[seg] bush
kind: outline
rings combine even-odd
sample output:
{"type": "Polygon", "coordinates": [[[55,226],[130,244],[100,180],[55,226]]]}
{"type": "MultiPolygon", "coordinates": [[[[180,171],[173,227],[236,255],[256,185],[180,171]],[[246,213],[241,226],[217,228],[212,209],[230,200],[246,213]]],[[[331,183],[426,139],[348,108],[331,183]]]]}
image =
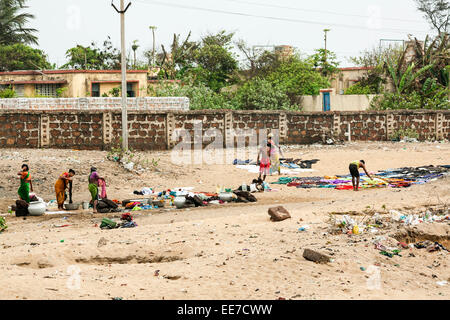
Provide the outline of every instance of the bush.
{"type": "Polygon", "coordinates": [[[450,103],[446,94],[441,93],[428,97],[426,97],[417,92],[409,94],[384,93],[384,94],[374,98],[371,103],[371,108],[379,110],[402,109],[425,109],[446,110],[450,110],[450,103]]]}
{"type": "Polygon", "coordinates": [[[366,95],[371,94],[373,93],[371,88],[369,86],[365,86],[358,82],[358,83],[355,84],[346,89],[344,94],[347,95],[366,95]]]}
{"type": "Polygon", "coordinates": [[[417,139],[419,138],[419,134],[416,130],[409,128],[400,128],[396,130],[393,133],[389,138],[394,141],[399,141],[407,137],[408,138],[417,139]]]}
{"type": "Polygon", "coordinates": [[[254,78],[239,88],[235,98],[236,104],[240,109],[253,110],[287,110],[292,108],[289,97],[286,93],[285,89],[280,86],[275,85],[266,79],[254,78]]]}
{"type": "Polygon", "coordinates": [[[190,100],[190,109],[194,110],[201,109],[232,109],[236,107],[233,105],[231,100],[225,95],[214,91],[205,85],[200,83],[196,86],[189,84],[168,83],[161,81],[156,88],[149,87],[149,94],[158,97],[188,97],[190,100]]]}
{"type": "Polygon", "coordinates": [[[294,98],[295,96],[308,95],[319,95],[321,89],[330,87],[330,84],[327,78],[323,77],[318,71],[314,70],[314,67],[311,63],[303,61],[296,57],[293,57],[288,61],[281,64],[276,70],[269,74],[266,78],[269,81],[275,86],[283,89],[289,97],[294,98]]]}
{"type": "Polygon", "coordinates": [[[14,90],[10,88],[7,88],[3,90],[0,90],[0,98],[15,98],[16,96],[16,94],[14,90]]]}

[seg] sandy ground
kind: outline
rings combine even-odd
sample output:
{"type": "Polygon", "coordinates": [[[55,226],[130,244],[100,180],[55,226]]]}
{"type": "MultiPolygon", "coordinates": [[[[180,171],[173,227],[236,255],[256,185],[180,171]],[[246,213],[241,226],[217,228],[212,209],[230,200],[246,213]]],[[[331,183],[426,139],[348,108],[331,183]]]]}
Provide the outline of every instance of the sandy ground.
{"type": "MultiPolygon", "coordinates": [[[[450,177],[426,184],[403,189],[374,189],[357,192],[322,189],[300,189],[277,185],[271,186],[280,191],[257,194],[258,202],[253,204],[229,204],[195,209],[139,211],[135,216],[138,227],[131,229],[101,230],[98,226],[104,216],[119,218],[118,214],[92,214],[88,211],[68,214],[21,218],[6,214],[8,206],[15,202],[18,185],[15,175],[24,161],[30,165],[35,191],[47,201],[55,198],[53,187],[56,176],[72,167],[76,172],[74,201],[89,200],[86,180],[89,169],[94,164],[109,183],[108,196],[112,199],[134,199],[133,191],[149,186],[159,190],[176,187],[195,187],[194,191],[215,191],[217,185],[234,188],[256,176],[231,165],[172,165],[169,152],[141,153],[148,159],[159,159],[158,171],[148,171],[141,175],[128,172],[106,158],[107,152],[64,150],[21,150],[1,149],[0,154],[0,213],[6,215],[8,230],[0,234],[0,299],[110,299],[116,297],[127,299],[304,299],[449,299],[450,283],[442,286],[436,282],[450,281],[449,254],[444,251],[430,253],[423,249],[406,249],[398,256],[391,258],[380,255],[371,242],[377,237],[385,235],[387,244],[398,242],[391,237],[405,232],[405,228],[394,224],[376,234],[346,235],[329,233],[329,214],[356,211],[355,219],[362,219],[365,213],[378,212],[387,218],[389,209],[396,209],[406,213],[417,212],[450,204],[450,177]],[[301,255],[306,247],[331,255],[333,262],[319,265],[306,260],[301,255]],[[275,205],[283,205],[293,217],[282,222],[270,222],[266,209],[275,205]],[[310,229],[304,232],[297,231],[302,225],[310,225],[310,229]]],[[[287,157],[321,160],[313,166],[314,172],[298,174],[304,176],[347,174],[349,161],[365,158],[369,171],[411,166],[450,164],[450,143],[354,143],[341,146],[302,146],[285,149],[287,157]]],[[[449,222],[418,226],[409,231],[419,235],[433,235],[449,246],[449,222]]],[[[276,181],[278,177],[267,177],[268,182],[276,181]]]]}

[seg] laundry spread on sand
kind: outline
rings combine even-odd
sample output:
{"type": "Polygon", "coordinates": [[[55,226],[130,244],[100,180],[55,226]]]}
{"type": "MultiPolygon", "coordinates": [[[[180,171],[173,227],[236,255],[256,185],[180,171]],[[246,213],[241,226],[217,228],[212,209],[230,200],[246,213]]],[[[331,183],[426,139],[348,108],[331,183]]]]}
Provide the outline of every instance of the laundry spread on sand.
{"type": "MultiPolygon", "coordinates": [[[[290,159],[280,158],[280,164],[281,168],[280,173],[286,175],[295,175],[301,173],[314,172],[311,166],[321,160],[316,159],[310,160],[305,160],[289,158],[290,159]]],[[[236,166],[236,168],[246,170],[250,173],[258,174],[261,170],[255,161],[235,159],[232,164],[236,166]]]]}
{"type": "MultiPolygon", "coordinates": [[[[407,167],[395,169],[382,170],[373,175],[374,179],[369,179],[365,174],[361,174],[361,179],[360,188],[364,189],[371,188],[380,188],[384,187],[399,188],[408,187],[412,185],[423,184],[440,178],[450,173],[450,165],[431,166],[413,167],[407,167]]],[[[340,190],[353,190],[351,174],[344,176],[307,177],[280,177],[278,181],[271,183],[276,184],[286,185],[290,187],[305,188],[326,188],[340,190]]]]}

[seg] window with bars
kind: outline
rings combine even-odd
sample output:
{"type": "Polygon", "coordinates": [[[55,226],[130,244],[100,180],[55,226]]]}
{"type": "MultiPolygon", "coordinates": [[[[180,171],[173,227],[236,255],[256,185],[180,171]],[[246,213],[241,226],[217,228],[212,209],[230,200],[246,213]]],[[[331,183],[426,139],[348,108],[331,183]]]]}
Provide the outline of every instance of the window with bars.
{"type": "Polygon", "coordinates": [[[15,84],[14,86],[14,90],[18,98],[19,97],[25,97],[25,85],[21,84],[15,84]]]}
{"type": "Polygon", "coordinates": [[[59,84],[36,84],[35,87],[36,94],[43,96],[50,97],[57,97],[57,90],[62,86],[59,84]]]}
{"type": "Polygon", "coordinates": [[[127,96],[130,97],[134,97],[136,96],[134,91],[133,90],[133,84],[131,83],[127,83],[127,96]]]}
{"type": "Polygon", "coordinates": [[[92,91],[91,96],[94,97],[100,97],[100,84],[98,83],[92,83],[92,91]]]}

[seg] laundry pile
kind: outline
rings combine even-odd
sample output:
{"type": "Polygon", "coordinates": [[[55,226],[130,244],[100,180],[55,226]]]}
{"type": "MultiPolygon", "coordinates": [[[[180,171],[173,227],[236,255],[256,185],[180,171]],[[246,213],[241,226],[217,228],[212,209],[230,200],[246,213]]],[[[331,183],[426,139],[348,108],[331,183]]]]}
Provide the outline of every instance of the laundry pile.
{"type": "Polygon", "coordinates": [[[244,203],[249,202],[257,202],[256,198],[252,195],[250,191],[239,189],[232,191],[232,189],[227,189],[223,187],[218,187],[216,192],[194,192],[192,187],[170,189],[160,192],[156,192],[152,190],[151,197],[146,199],[124,200],[122,204],[126,211],[134,211],[156,209],[166,207],[175,207],[179,209],[184,208],[223,204],[229,202],[240,202],[244,203]]]}
{"type": "MultiPolygon", "coordinates": [[[[371,188],[389,187],[396,188],[408,187],[417,184],[424,184],[430,181],[441,178],[445,175],[449,174],[450,170],[450,165],[431,166],[413,167],[407,167],[396,169],[391,169],[380,171],[373,175],[374,179],[369,179],[365,174],[361,174],[360,188],[366,189],[371,188]]],[[[341,176],[312,177],[280,177],[278,181],[271,183],[286,185],[290,187],[305,188],[327,188],[341,190],[352,190],[352,180],[350,175],[341,176]]]]}
{"type": "MultiPolygon", "coordinates": [[[[280,158],[281,174],[290,175],[294,175],[300,173],[313,172],[312,165],[318,162],[318,159],[308,160],[295,159],[291,158],[290,159],[280,158]]],[[[235,159],[232,164],[236,166],[236,168],[246,170],[250,173],[258,174],[260,169],[256,161],[235,159]]]]}
{"type": "Polygon", "coordinates": [[[280,161],[281,166],[282,166],[293,169],[300,169],[298,168],[305,169],[311,169],[313,164],[314,164],[320,161],[319,159],[307,160],[296,159],[290,158],[281,158],[280,161]]]}

